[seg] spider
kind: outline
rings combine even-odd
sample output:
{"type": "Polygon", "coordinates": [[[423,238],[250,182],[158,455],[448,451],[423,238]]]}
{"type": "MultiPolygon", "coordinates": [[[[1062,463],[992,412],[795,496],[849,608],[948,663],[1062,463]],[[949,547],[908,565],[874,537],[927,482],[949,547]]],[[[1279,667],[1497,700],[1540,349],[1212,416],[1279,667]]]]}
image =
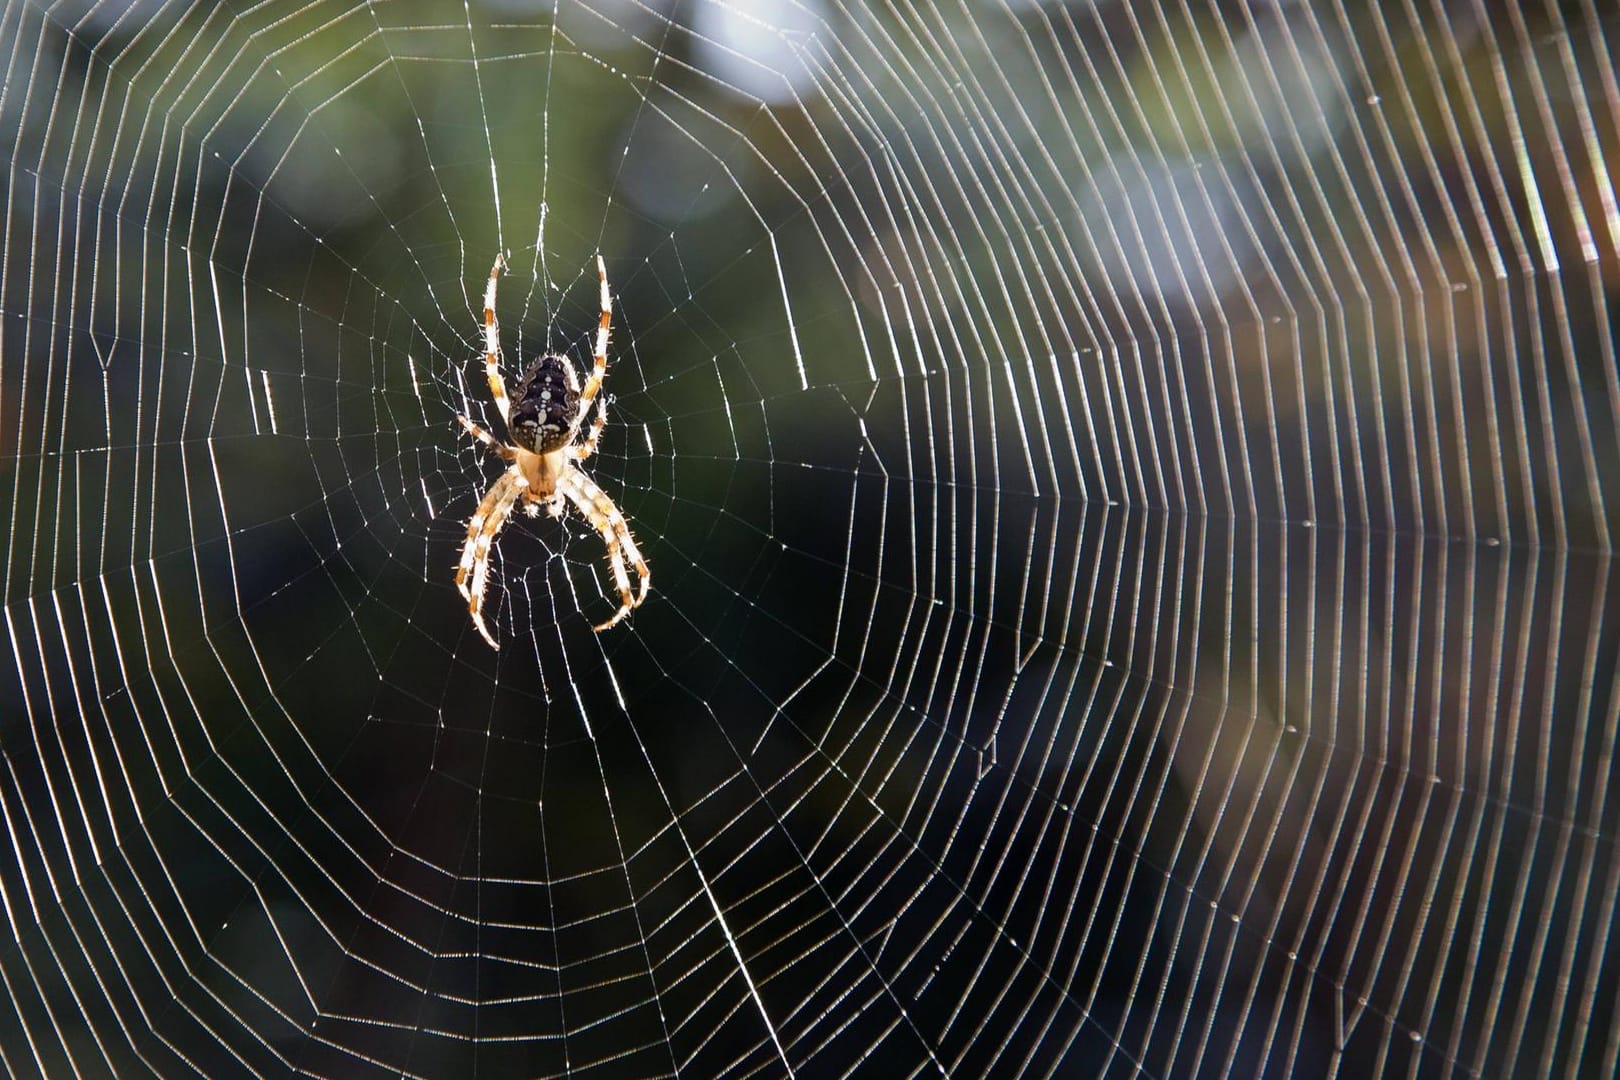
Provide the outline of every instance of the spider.
{"type": "Polygon", "coordinates": [[[487,491],[470,519],[455,579],[478,631],[494,650],[500,648],[484,621],[482,610],[491,545],[515,507],[520,504],[529,516],[536,516],[543,505],[552,517],[562,517],[567,499],[602,536],[621,600],[617,613],[594,628],[598,633],[618,623],[647,597],[651,574],[618,507],[577,465],[594,454],[607,418],[607,401],[599,395],[606,369],[612,304],[603,260],[597,255],[601,310],[592,371],[582,389],[572,361],[564,355],[547,353],[530,364],[519,379],[510,402],[499,366],[501,347],[496,312],[498,278],[507,265],[504,254],[496,254],[484,296],[485,371],[493,399],[513,444],[503,443],[464,415],[456,415],[464,429],[510,465],[487,491]],[[633,594],[626,564],[627,557],[639,576],[639,592],[633,594]],[[595,417],[582,440],[579,430],[595,402],[595,417]]]}

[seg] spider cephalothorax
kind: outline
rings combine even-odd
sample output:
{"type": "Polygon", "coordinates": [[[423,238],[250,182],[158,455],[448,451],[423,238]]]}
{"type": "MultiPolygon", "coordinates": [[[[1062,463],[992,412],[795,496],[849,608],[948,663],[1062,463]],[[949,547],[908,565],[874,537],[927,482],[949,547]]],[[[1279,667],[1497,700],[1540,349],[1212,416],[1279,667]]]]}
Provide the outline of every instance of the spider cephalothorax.
{"type": "Polygon", "coordinates": [[[512,441],[504,444],[462,414],[456,417],[466,430],[511,465],[489,488],[470,520],[455,580],[478,630],[493,649],[499,647],[483,619],[482,609],[491,545],[516,504],[533,517],[543,505],[553,517],[560,517],[570,501],[603,538],[622,604],[617,613],[594,628],[599,632],[617,623],[646,598],[651,576],[620,510],[598,485],[576,466],[594,453],[606,419],[606,400],[599,396],[607,365],[606,351],[611,319],[611,300],[603,259],[597,255],[601,308],[592,372],[582,388],[571,359],[559,354],[546,354],[527,367],[510,400],[499,368],[500,340],[495,308],[498,279],[506,264],[503,255],[497,255],[484,293],[485,368],[491,394],[512,441]],[[626,560],[636,569],[640,590],[632,592],[626,560]],[[580,431],[594,401],[596,416],[582,439],[580,431]]]}

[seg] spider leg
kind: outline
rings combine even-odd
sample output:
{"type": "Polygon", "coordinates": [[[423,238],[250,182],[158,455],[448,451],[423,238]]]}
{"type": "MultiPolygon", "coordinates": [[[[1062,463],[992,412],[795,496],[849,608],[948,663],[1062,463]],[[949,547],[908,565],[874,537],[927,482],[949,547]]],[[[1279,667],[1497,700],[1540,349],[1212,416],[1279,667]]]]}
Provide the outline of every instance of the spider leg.
{"type": "Polygon", "coordinates": [[[603,258],[599,253],[596,258],[599,277],[601,311],[594,356],[594,367],[579,396],[580,418],[584,416],[600,390],[607,366],[607,348],[612,312],[611,299],[603,258]]]}
{"type": "Polygon", "coordinates": [[[485,368],[491,394],[503,422],[509,422],[510,406],[503,378],[498,366],[501,350],[499,327],[496,315],[496,302],[498,279],[502,270],[506,268],[504,253],[497,253],[490,274],[484,296],[485,368]]]}
{"type": "Polygon", "coordinates": [[[624,618],[645,600],[650,586],[650,571],[633,538],[622,514],[610,498],[584,473],[570,469],[559,480],[559,490],[565,493],[601,536],[606,547],[615,582],[621,598],[621,606],[613,616],[593,628],[598,632],[608,629],[624,618]],[[639,576],[639,593],[633,593],[626,563],[627,557],[639,576]]]}
{"type": "Polygon", "coordinates": [[[575,461],[584,461],[597,451],[600,436],[607,420],[607,399],[598,397],[597,402],[597,411],[589,431],[583,440],[569,447],[570,457],[575,461]]]}
{"type": "Polygon", "coordinates": [[[509,462],[516,462],[516,452],[493,437],[490,433],[463,415],[458,414],[456,418],[463,426],[470,435],[482,442],[500,457],[509,462]]]}
{"type": "Polygon", "coordinates": [[[491,647],[498,650],[499,646],[484,621],[482,613],[483,598],[487,582],[489,553],[494,539],[504,525],[517,499],[528,487],[528,481],[515,468],[505,472],[489,489],[470,520],[456,576],[456,583],[461,593],[468,601],[469,611],[477,629],[491,647]]]}

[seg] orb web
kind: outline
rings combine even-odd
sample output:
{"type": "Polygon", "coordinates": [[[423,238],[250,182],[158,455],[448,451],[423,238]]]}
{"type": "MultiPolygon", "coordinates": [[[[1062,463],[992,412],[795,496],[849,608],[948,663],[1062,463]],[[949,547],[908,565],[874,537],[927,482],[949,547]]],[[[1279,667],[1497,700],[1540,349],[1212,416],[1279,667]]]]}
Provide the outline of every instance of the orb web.
{"type": "Polygon", "coordinates": [[[11,1075],[963,1075],[1612,1075],[1620,1045],[1611,925],[1620,880],[1612,779],[1620,628],[1610,596],[1620,402],[1612,317],[1620,274],[1618,23],[1594,3],[1476,8],[1007,2],[945,7],[815,0],[224,4],[81,0],[0,8],[5,247],[0,273],[0,591],[10,663],[0,666],[0,1062],[11,1075]],[[600,252],[615,296],[605,432],[586,470],[623,511],[653,570],[653,595],[621,625],[593,633],[618,604],[602,538],[576,514],[512,518],[494,545],[487,610],[499,653],[479,638],[453,580],[468,517],[503,465],[459,428],[458,412],[505,437],[483,373],[482,292],[495,253],[510,253],[499,304],[508,384],[547,351],[590,367],[600,252]]]}

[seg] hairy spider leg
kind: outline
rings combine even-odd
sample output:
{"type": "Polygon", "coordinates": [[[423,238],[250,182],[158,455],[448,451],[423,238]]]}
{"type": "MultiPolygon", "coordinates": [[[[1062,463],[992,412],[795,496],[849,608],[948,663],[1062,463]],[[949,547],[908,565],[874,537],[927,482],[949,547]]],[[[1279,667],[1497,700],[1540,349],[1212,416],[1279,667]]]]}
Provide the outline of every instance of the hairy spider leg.
{"type": "Polygon", "coordinates": [[[597,632],[602,632],[620,621],[645,600],[650,584],[650,571],[629,530],[626,520],[615,504],[591,479],[581,472],[571,470],[564,477],[559,487],[599,534],[603,540],[621,599],[621,606],[611,618],[593,628],[597,632]],[[639,579],[639,593],[633,593],[625,562],[627,557],[635,568],[639,579]]]}
{"type": "Polygon", "coordinates": [[[482,442],[493,452],[508,462],[515,462],[517,458],[516,451],[497,440],[487,431],[464,415],[458,413],[456,418],[463,426],[470,435],[482,442]]]}
{"type": "Polygon", "coordinates": [[[528,488],[528,482],[515,467],[506,471],[489,489],[470,520],[468,530],[456,576],[456,583],[463,597],[468,600],[470,613],[479,632],[493,649],[500,649],[483,619],[482,606],[487,581],[489,553],[494,539],[504,525],[516,501],[528,488]]]}
{"type": "Polygon", "coordinates": [[[607,420],[607,405],[605,397],[598,397],[596,414],[589,431],[583,440],[571,447],[570,453],[573,460],[577,462],[586,460],[596,452],[600,437],[607,420]]]}
{"type": "Polygon", "coordinates": [[[484,296],[485,368],[491,393],[504,425],[510,422],[510,406],[504,382],[499,367],[501,349],[499,327],[496,312],[496,303],[498,280],[500,274],[507,264],[503,253],[498,253],[493,263],[484,296]]]}
{"type": "Polygon", "coordinates": [[[599,253],[596,258],[599,277],[601,312],[595,347],[593,370],[580,393],[580,418],[584,416],[600,390],[607,368],[607,349],[611,320],[611,298],[603,258],[599,253]]]}

